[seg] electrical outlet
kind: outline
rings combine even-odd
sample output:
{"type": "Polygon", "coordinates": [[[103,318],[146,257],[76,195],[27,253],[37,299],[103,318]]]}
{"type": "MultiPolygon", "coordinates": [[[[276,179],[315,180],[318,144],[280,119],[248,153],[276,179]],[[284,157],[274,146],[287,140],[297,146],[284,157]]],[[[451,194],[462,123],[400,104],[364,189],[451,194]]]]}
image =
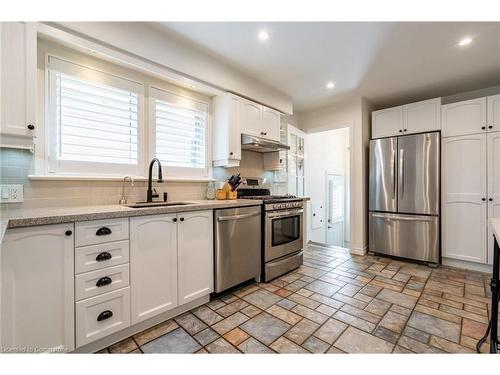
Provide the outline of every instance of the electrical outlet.
{"type": "Polygon", "coordinates": [[[0,202],[3,203],[14,203],[23,202],[23,185],[0,185],[1,193],[1,197],[0,202]]]}

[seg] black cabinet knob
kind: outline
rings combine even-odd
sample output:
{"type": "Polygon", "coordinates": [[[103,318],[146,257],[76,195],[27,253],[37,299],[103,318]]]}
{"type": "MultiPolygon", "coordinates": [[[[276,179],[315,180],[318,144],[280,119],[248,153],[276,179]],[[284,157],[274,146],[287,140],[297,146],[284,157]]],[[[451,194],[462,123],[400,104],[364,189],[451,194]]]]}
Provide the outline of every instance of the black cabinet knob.
{"type": "Polygon", "coordinates": [[[174,217],[173,222],[177,222],[178,220],[179,219],[175,218],[174,217]]]}
{"type": "Polygon", "coordinates": [[[106,227],[101,227],[103,228],[99,228],[96,232],[97,237],[98,236],[109,235],[113,232],[112,231],[110,228],[106,227]]]}
{"type": "Polygon", "coordinates": [[[106,276],[101,278],[96,282],[96,287],[102,287],[108,285],[112,283],[112,279],[110,277],[106,276]]]}
{"type": "Polygon", "coordinates": [[[230,155],[233,155],[233,152],[230,152],[230,155]]]}
{"type": "Polygon", "coordinates": [[[486,126],[482,126],[481,129],[484,130],[486,129],[486,126]]]}
{"type": "Polygon", "coordinates": [[[97,318],[97,321],[101,321],[106,320],[112,317],[113,316],[113,312],[109,310],[107,310],[100,313],[97,318]]]}
{"type": "Polygon", "coordinates": [[[493,201],[493,198],[489,198],[489,201],[493,201]]]}
{"type": "Polygon", "coordinates": [[[485,199],[483,196],[482,201],[486,201],[486,197],[485,199]]]}
{"type": "Polygon", "coordinates": [[[402,132],[404,131],[401,129],[399,129],[400,134],[402,132]]]}
{"type": "Polygon", "coordinates": [[[184,221],[184,217],[181,217],[180,220],[182,223],[184,221]]]}
{"type": "Polygon", "coordinates": [[[408,129],[404,129],[405,133],[407,130],[408,129]]]}
{"type": "Polygon", "coordinates": [[[96,256],[96,261],[99,262],[109,260],[113,257],[112,256],[110,253],[106,252],[102,252],[96,256]]]}
{"type": "Polygon", "coordinates": [[[71,236],[72,235],[72,231],[71,230],[67,230],[65,233],[66,236],[71,236]]]}
{"type": "Polygon", "coordinates": [[[493,125],[489,125],[488,127],[489,129],[493,129],[493,125]]]}
{"type": "Polygon", "coordinates": [[[35,128],[36,127],[32,124],[28,124],[27,127],[29,130],[34,130],[35,128]]]}

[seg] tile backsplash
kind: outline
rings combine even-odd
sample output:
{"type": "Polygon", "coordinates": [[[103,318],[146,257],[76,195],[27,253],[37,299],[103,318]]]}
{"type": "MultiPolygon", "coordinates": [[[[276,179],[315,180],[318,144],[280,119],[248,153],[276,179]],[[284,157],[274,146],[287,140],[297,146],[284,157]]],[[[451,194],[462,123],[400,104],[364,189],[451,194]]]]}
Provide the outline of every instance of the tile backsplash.
{"type": "MultiPolygon", "coordinates": [[[[34,174],[34,155],[28,150],[0,148],[0,184],[22,184],[24,188],[24,203],[6,203],[0,204],[0,209],[31,208],[68,206],[117,204],[122,195],[122,181],[74,181],[70,180],[52,181],[35,181],[28,178],[29,174],[34,174]]],[[[239,168],[213,168],[213,174],[215,179],[222,181],[227,179],[231,174],[238,173],[245,177],[266,177],[272,180],[273,172],[264,171],[262,165],[262,155],[255,152],[243,151],[241,164],[239,168]]],[[[178,182],[168,181],[162,184],[154,183],[154,186],[160,195],[165,191],[169,193],[169,200],[205,199],[207,182],[178,182]]],[[[127,184],[127,196],[129,202],[142,201],[146,199],[147,181],[135,181],[134,187],[127,184]]]]}

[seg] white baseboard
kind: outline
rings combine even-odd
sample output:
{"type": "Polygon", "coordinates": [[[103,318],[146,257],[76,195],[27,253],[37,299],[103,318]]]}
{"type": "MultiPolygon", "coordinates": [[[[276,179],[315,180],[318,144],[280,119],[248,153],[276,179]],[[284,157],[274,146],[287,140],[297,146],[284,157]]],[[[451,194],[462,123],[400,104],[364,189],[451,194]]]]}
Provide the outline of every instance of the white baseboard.
{"type": "Polygon", "coordinates": [[[356,255],[363,256],[367,254],[368,246],[364,245],[366,246],[361,247],[353,246],[350,249],[350,253],[356,255]]]}
{"type": "Polygon", "coordinates": [[[465,261],[461,260],[446,258],[442,257],[442,263],[443,265],[469,270],[482,272],[490,274],[492,273],[492,265],[483,264],[479,263],[465,261]]]}

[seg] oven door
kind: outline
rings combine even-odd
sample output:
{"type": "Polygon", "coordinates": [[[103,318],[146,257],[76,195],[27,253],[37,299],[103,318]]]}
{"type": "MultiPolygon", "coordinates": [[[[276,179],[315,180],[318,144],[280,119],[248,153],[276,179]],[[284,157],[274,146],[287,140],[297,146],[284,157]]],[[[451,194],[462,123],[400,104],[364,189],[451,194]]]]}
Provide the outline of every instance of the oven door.
{"type": "Polygon", "coordinates": [[[293,209],[289,210],[270,211],[265,213],[265,248],[264,261],[266,262],[294,253],[303,249],[303,209],[293,209]]]}

